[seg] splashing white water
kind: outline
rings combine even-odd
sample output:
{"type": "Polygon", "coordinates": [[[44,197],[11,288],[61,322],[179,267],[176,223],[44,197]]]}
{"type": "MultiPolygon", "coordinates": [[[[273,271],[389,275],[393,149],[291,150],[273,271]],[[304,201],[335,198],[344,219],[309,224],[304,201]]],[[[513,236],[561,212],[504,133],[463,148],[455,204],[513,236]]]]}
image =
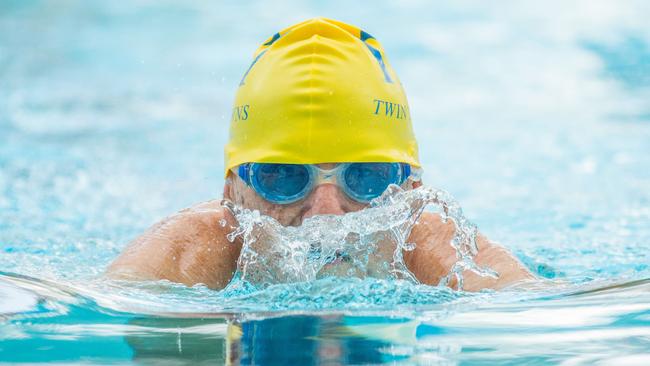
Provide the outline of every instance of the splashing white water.
{"type": "Polygon", "coordinates": [[[416,244],[407,241],[413,227],[425,209],[431,206],[440,214],[444,223],[449,219],[455,224],[455,233],[450,243],[456,251],[457,259],[447,275],[441,279],[440,285],[447,286],[454,277],[459,290],[463,288],[463,272],[469,270],[481,276],[499,277],[495,270],[479,267],[473,260],[478,251],[476,243],[477,227],[465,218],[458,203],[445,191],[424,187],[406,191],[396,186],[390,186],[382,196],[372,201],[368,209],[343,215],[322,215],[308,218],[298,227],[285,227],[272,218],[250,210],[241,208],[226,200],[221,203],[236,217],[239,225],[228,236],[228,240],[233,241],[238,237],[242,238],[243,244],[233,285],[242,282],[260,289],[275,284],[311,281],[329,276],[366,278],[401,279],[418,284],[416,278],[407,267],[403,258],[403,252],[415,250],[416,244]]]}

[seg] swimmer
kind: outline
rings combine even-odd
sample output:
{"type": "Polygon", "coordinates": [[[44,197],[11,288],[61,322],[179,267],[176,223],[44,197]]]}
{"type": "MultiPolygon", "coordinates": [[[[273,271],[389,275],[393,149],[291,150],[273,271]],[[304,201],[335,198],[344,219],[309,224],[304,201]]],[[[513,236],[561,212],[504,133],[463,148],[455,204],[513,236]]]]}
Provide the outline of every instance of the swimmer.
{"type": "MultiPolygon", "coordinates": [[[[223,197],[242,207],[270,216],[283,225],[300,226],[304,219],[317,215],[340,215],[364,209],[392,183],[408,190],[421,186],[421,168],[407,100],[400,81],[388,61],[382,46],[373,36],[349,24],[324,18],[314,18],[277,32],[259,47],[250,66],[239,83],[230,124],[230,137],[225,149],[225,181],[223,197]]],[[[242,246],[241,241],[230,242],[226,237],[237,224],[235,218],[215,200],[195,205],[163,220],[135,239],[108,268],[108,275],[114,278],[141,280],[165,279],[190,286],[200,283],[214,289],[224,288],[233,277],[242,246]]],[[[404,252],[404,262],[417,279],[424,284],[437,285],[456,262],[456,253],[450,243],[456,229],[451,221],[444,223],[438,214],[424,212],[412,230],[408,241],[416,244],[415,250],[404,252]]],[[[496,289],[535,278],[509,251],[479,234],[477,238],[478,252],[474,260],[478,265],[490,267],[501,275],[497,278],[482,277],[470,272],[464,272],[464,290],[496,289]]]]}

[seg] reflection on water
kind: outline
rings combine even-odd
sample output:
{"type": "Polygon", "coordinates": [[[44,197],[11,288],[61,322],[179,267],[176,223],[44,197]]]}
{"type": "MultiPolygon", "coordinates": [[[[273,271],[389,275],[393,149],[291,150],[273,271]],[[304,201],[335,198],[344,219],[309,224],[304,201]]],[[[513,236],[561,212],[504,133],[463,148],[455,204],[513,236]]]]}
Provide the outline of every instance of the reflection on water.
{"type": "Polygon", "coordinates": [[[128,327],[136,327],[140,331],[130,333],[123,338],[133,351],[133,360],[141,364],[159,364],[176,360],[190,361],[194,364],[211,364],[216,365],[225,364],[227,360],[237,360],[236,346],[230,342],[231,326],[227,320],[218,318],[189,318],[141,317],[135,317],[128,320],[128,327]]]}
{"type": "Polygon", "coordinates": [[[145,315],[106,308],[64,287],[18,276],[2,275],[0,289],[9,296],[20,292],[23,299],[14,304],[16,311],[0,313],[0,352],[5,362],[70,362],[84,360],[95,363],[135,361],[139,364],[187,364],[278,365],[415,363],[419,364],[505,362],[536,364],[555,363],[561,360],[582,364],[630,362],[634,360],[640,364],[648,360],[647,350],[650,346],[650,280],[594,286],[588,292],[576,286],[559,289],[539,291],[536,298],[527,297],[525,302],[516,291],[493,296],[491,301],[482,300],[443,309],[422,309],[417,316],[402,316],[386,311],[366,316],[337,313],[270,314],[206,313],[174,313],[145,315]]]}

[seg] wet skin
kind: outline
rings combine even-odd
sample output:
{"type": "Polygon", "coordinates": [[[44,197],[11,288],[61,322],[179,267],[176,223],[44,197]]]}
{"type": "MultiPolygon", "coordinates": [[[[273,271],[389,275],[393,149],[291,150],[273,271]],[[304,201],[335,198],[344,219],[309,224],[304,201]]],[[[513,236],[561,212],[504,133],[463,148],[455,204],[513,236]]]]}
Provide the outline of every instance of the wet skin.
{"type": "MultiPolygon", "coordinates": [[[[114,278],[140,280],[165,279],[190,286],[201,282],[212,289],[220,289],[226,286],[234,274],[242,245],[240,238],[231,243],[225,237],[237,224],[235,218],[220,205],[220,201],[216,200],[202,203],[181,211],[156,224],[130,243],[126,250],[108,267],[107,274],[114,278]],[[227,223],[224,228],[219,222],[225,219],[227,223]]],[[[238,177],[231,173],[226,181],[223,196],[244,208],[255,210],[272,217],[285,226],[299,226],[303,220],[316,215],[334,214],[339,215],[364,209],[367,205],[355,201],[347,197],[337,185],[327,183],[319,185],[304,199],[288,205],[279,205],[268,202],[259,196],[238,177]]],[[[456,261],[456,252],[449,244],[454,234],[454,224],[450,221],[443,223],[438,215],[425,212],[413,228],[408,241],[416,243],[416,250],[404,252],[404,259],[408,268],[423,284],[437,285],[456,261]]],[[[520,282],[536,279],[515,257],[504,248],[479,235],[477,242],[479,251],[474,261],[481,266],[488,266],[501,274],[498,279],[484,278],[469,272],[464,273],[464,290],[474,291],[486,288],[497,289],[520,282]]],[[[422,183],[409,181],[404,184],[405,189],[417,188],[422,183]]],[[[321,168],[330,169],[333,164],[321,164],[321,168]]]]}

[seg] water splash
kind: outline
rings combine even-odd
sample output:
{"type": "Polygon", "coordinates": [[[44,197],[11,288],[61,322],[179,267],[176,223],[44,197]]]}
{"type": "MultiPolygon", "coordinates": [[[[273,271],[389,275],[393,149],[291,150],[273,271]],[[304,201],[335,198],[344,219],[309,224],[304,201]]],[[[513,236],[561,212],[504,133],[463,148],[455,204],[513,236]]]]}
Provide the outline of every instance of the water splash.
{"type": "Polygon", "coordinates": [[[479,249],[476,244],[477,227],[464,217],[460,205],[445,191],[423,186],[412,190],[404,190],[394,185],[388,188],[384,194],[371,202],[370,207],[364,210],[343,215],[321,215],[308,218],[298,227],[285,227],[275,220],[256,211],[241,208],[226,200],[221,203],[238,220],[238,226],[226,237],[232,242],[239,237],[243,243],[236,274],[228,288],[248,289],[253,288],[262,289],[275,284],[305,282],[321,279],[330,276],[360,278],[370,277],[391,280],[403,280],[415,284],[420,283],[404,262],[403,253],[415,249],[416,244],[407,242],[411,231],[418,219],[426,209],[432,208],[439,213],[444,223],[451,219],[455,226],[455,234],[449,244],[455,249],[457,259],[447,275],[441,279],[440,286],[448,286],[455,277],[459,291],[463,288],[463,271],[471,271],[480,276],[498,277],[497,273],[491,269],[478,266],[473,260],[479,249]]]}

